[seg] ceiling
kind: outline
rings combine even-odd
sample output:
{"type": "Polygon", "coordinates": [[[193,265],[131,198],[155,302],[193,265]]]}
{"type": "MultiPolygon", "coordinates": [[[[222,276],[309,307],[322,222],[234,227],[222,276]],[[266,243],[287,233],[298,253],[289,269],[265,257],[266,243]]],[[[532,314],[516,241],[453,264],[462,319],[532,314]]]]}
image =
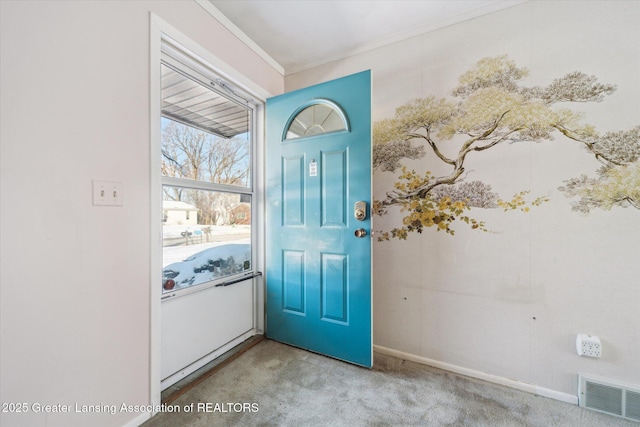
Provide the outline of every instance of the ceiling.
{"type": "Polygon", "coordinates": [[[500,10],[521,3],[527,0],[297,0],[209,0],[216,10],[229,20],[232,31],[238,29],[279,65],[283,74],[289,74],[349,56],[361,52],[500,10]]]}

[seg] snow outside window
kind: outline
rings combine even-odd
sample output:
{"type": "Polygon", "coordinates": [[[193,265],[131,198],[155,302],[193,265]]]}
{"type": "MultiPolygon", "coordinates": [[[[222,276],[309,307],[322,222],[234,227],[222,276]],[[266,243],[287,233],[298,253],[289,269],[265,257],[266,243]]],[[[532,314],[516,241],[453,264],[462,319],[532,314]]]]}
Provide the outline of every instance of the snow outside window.
{"type": "Polygon", "coordinates": [[[237,214],[251,211],[251,198],[238,194],[204,190],[190,190],[172,186],[164,186],[164,209],[167,213],[167,220],[163,226],[163,288],[165,292],[193,286],[230,276],[252,271],[251,248],[251,221],[237,214]],[[191,220],[186,217],[186,212],[193,212],[191,220]],[[175,201],[179,193],[181,201],[175,201]]]}

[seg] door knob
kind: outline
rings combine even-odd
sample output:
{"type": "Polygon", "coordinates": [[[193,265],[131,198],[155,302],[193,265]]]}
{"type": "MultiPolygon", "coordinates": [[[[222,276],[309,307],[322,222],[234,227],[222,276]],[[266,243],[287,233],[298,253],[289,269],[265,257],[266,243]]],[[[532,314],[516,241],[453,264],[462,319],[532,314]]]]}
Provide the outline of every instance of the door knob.
{"type": "Polygon", "coordinates": [[[356,236],[354,237],[362,238],[366,236],[367,235],[367,231],[363,228],[360,228],[356,230],[354,234],[356,236]]]}

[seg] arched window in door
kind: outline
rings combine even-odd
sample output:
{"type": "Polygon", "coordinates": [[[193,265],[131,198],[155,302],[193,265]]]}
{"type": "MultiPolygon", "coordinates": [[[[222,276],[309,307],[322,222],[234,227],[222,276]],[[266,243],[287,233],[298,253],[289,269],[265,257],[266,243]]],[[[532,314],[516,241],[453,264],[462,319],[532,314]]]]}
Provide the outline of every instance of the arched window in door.
{"type": "Polygon", "coordinates": [[[287,141],[299,138],[313,136],[342,131],[349,131],[349,124],[346,116],[342,109],[335,103],[326,99],[315,99],[304,104],[294,111],[287,123],[283,135],[283,141],[287,141]]]}

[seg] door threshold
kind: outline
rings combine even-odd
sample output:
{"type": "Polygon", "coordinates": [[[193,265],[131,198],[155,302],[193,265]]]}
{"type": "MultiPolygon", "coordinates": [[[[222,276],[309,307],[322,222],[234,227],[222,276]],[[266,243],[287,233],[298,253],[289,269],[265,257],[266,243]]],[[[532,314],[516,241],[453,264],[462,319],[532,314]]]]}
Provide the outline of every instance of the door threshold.
{"type": "Polygon", "coordinates": [[[179,381],[162,391],[161,396],[161,404],[168,404],[174,401],[180,396],[186,392],[199,384],[214,374],[219,370],[230,363],[251,348],[265,339],[264,335],[256,335],[243,342],[179,381]]]}

